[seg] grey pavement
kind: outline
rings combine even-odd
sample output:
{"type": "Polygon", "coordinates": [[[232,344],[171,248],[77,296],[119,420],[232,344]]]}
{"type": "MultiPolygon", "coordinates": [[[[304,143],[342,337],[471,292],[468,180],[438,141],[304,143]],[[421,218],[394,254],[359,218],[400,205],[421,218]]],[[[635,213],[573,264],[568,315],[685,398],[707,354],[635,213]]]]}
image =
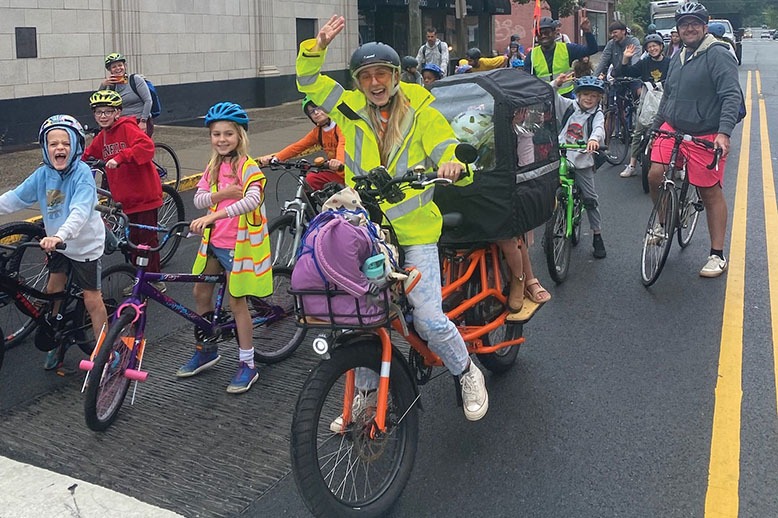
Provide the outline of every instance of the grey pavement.
{"type": "MultiPolygon", "coordinates": [[[[277,151],[302,137],[311,129],[312,125],[302,111],[300,102],[292,102],[273,107],[247,110],[250,118],[249,130],[251,155],[258,156],[277,151]]],[[[159,125],[155,127],[154,140],[168,144],[175,150],[182,168],[182,178],[201,173],[208,161],[211,152],[208,134],[201,121],[185,121],[181,124],[159,125]]],[[[0,154],[0,193],[12,189],[31,173],[40,164],[42,157],[40,148],[36,146],[33,149],[0,154]]],[[[39,211],[35,208],[8,215],[0,215],[0,224],[39,216],[39,211]]],[[[86,124],[93,121],[80,121],[86,124]]]]}

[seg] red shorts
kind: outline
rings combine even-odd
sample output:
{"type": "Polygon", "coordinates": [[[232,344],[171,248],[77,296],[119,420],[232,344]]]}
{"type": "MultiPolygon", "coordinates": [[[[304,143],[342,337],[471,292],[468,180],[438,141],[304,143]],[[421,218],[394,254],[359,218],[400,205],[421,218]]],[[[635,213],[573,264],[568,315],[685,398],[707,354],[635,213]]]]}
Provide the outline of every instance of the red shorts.
{"type": "Polygon", "coordinates": [[[328,183],[334,182],[345,186],[344,173],[333,172],[329,171],[319,171],[319,172],[307,174],[305,180],[312,189],[316,190],[320,190],[328,183]]]}
{"type": "MultiPolygon", "coordinates": [[[[682,141],[676,166],[681,167],[685,161],[690,184],[704,188],[722,184],[726,161],[726,157],[720,157],[717,169],[706,169],[713,160],[715,151],[690,141],[682,141]]],[[[664,135],[657,135],[652,148],[651,161],[657,163],[668,164],[671,156],[674,140],[664,135]]],[[[695,137],[713,142],[716,136],[715,134],[701,135],[695,137]]],[[[668,131],[676,131],[667,123],[663,123],[660,129],[668,131]]]]}

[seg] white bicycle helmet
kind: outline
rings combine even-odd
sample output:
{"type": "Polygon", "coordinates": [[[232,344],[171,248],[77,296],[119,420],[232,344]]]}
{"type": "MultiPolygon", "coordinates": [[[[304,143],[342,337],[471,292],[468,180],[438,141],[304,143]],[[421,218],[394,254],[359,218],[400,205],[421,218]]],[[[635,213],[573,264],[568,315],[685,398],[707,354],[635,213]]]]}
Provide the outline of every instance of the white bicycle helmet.
{"type": "Polygon", "coordinates": [[[495,163],[495,157],[494,148],[495,144],[494,125],[491,113],[478,110],[468,110],[455,116],[452,120],[450,124],[457,138],[461,142],[470,144],[478,149],[478,158],[475,163],[482,168],[487,169],[494,167],[495,163]]]}

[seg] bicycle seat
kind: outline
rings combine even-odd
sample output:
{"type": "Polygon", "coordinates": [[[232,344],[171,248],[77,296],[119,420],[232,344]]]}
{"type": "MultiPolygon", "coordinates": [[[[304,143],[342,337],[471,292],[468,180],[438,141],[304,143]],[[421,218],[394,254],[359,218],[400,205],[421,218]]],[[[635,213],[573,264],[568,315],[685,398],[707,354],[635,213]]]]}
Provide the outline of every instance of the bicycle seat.
{"type": "Polygon", "coordinates": [[[453,229],[461,225],[464,219],[462,213],[454,212],[450,213],[442,214],[443,221],[442,225],[443,229],[453,229]]]}

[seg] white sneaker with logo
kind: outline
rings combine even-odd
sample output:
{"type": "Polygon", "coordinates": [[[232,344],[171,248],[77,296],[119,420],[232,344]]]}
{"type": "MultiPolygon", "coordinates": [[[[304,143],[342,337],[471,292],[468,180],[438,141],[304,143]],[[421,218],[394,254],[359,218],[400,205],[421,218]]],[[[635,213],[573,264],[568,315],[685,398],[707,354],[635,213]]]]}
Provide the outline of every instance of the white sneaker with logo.
{"type": "Polygon", "coordinates": [[[623,178],[628,178],[636,175],[637,173],[635,166],[631,165],[628,164],[625,168],[620,174],[619,176],[623,178]]]}
{"type": "Polygon", "coordinates": [[[714,254],[715,255],[710,255],[706,263],[700,271],[699,275],[702,277],[713,278],[720,276],[727,268],[728,265],[726,260],[714,254]]]}
{"type": "MultiPolygon", "coordinates": [[[[377,390],[371,390],[366,392],[359,390],[355,396],[352,405],[351,413],[352,417],[352,421],[368,408],[373,407],[375,408],[377,404],[377,390]]],[[[345,431],[343,418],[342,414],[331,422],[330,429],[333,433],[337,433],[339,434],[345,431]]]]}
{"type": "Polygon", "coordinates": [[[460,378],[460,382],[462,389],[462,396],[464,413],[466,418],[471,421],[479,420],[486,414],[489,405],[487,389],[486,391],[484,376],[475,364],[471,362],[469,370],[461,374],[460,378]]]}

